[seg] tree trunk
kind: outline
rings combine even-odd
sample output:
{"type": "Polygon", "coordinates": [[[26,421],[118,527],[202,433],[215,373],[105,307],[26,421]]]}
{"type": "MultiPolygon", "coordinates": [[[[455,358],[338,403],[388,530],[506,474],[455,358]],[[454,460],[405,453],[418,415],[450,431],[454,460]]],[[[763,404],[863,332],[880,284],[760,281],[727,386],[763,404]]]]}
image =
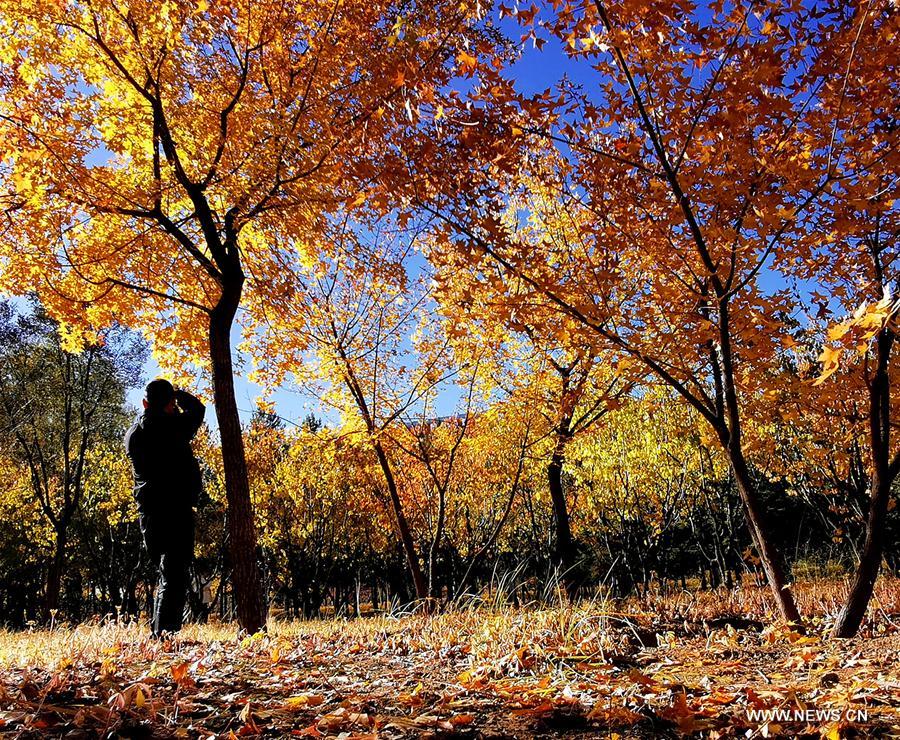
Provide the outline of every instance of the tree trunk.
{"type": "MultiPolygon", "coordinates": [[[[464,594],[468,585],[471,576],[485,554],[489,549],[493,547],[510,514],[519,485],[524,467],[528,438],[527,431],[521,446],[515,475],[511,484],[506,505],[500,518],[496,523],[489,537],[471,557],[462,578],[453,590],[458,595],[464,594]]],[[[468,511],[466,517],[469,536],[472,536],[471,528],[468,524],[468,511]]]]}
{"type": "Polygon", "coordinates": [[[871,490],[865,540],[852,586],[832,632],[833,636],[842,638],[855,636],[865,615],[881,565],[884,545],[884,531],[892,485],[898,470],[897,458],[890,460],[890,386],[889,365],[894,336],[892,330],[884,329],[879,332],[876,347],[876,367],[869,391],[870,404],[869,413],[870,448],[872,459],[871,490]]]}
{"type": "Polygon", "coordinates": [[[717,427],[717,433],[729,460],[739,494],[742,501],[749,530],[777,606],[785,621],[803,631],[802,620],[790,587],[785,578],[782,555],[771,539],[758,491],[750,475],[743,450],[742,441],[741,411],[736,383],[730,323],[730,309],[728,295],[715,277],[719,308],[719,353],[721,364],[717,360],[715,352],[711,353],[718,404],[724,413],[723,426],[717,427]]]}
{"type": "Polygon", "coordinates": [[[852,586],[832,632],[833,636],[843,638],[853,637],[857,632],[865,615],[881,565],[884,541],[884,528],[891,487],[889,482],[873,481],[873,488],[867,522],[866,536],[852,586]]]}
{"type": "Polygon", "coordinates": [[[437,487],[439,500],[439,507],[437,521],[433,537],[430,544],[428,552],[427,571],[427,591],[429,598],[433,598],[436,592],[434,582],[434,570],[435,562],[443,536],[446,517],[446,487],[442,485],[437,487]]]}
{"type": "Polygon", "coordinates": [[[65,552],[67,544],[67,531],[64,525],[56,531],[56,538],[53,556],[48,567],[44,609],[44,618],[48,622],[55,617],[55,613],[59,606],[62,580],[65,564],[65,552]]]}
{"type": "Polygon", "coordinates": [[[428,599],[428,584],[420,565],[411,531],[407,522],[397,490],[396,483],[386,454],[380,441],[374,444],[376,454],[385,479],[396,520],[404,552],[414,584],[417,598],[422,599],[428,599]]]}
{"type": "Polygon", "coordinates": [[[568,440],[565,436],[559,435],[547,471],[549,490],[553,508],[555,532],[555,543],[553,559],[568,598],[574,598],[577,585],[574,570],[576,555],[570,525],[570,520],[562,480],[562,475],[565,446],[568,440]]]}
{"type": "Polygon", "coordinates": [[[238,621],[242,629],[252,634],[264,628],[266,623],[266,611],[257,556],[257,540],[251,504],[248,475],[242,433],[235,396],[230,334],[243,287],[243,275],[239,273],[224,278],[222,294],[210,317],[209,338],[215,408],[220,434],[228,509],[227,514],[233,589],[238,621]]]}
{"type": "Polygon", "coordinates": [[[803,623],[790,587],[785,578],[781,553],[771,540],[766,524],[756,488],[750,476],[749,471],[741,450],[730,446],[728,453],[736,484],[743,503],[749,529],[769,585],[776,603],[785,621],[799,627],[803,623]]]}

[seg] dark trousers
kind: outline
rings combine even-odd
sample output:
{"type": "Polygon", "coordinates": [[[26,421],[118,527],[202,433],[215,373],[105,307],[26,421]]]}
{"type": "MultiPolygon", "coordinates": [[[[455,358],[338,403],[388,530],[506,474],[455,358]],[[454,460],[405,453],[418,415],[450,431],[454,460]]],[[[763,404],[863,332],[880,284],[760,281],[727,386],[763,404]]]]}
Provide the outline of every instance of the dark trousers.
{"type": "Polygon", "coordinates": [[[140,525],[145,545],[151,562],[158,567],[158,579],[151,625],[152,633],[157,636],[164,632],[174,632],[181,629],[188,585],[189,569],[193,555],[194,537],[194,524],[193,511],[186,512],[145,513],[140,516],[140,525]]]}

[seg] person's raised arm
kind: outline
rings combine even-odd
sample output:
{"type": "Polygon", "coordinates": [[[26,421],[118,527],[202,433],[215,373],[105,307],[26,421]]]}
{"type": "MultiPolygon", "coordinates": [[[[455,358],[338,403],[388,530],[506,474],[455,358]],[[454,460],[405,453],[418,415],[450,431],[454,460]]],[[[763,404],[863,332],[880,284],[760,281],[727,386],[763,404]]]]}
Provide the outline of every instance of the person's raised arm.
{"type": "Polygon", "coordinates": [[[199,429],[203,421],[205,413],[205,406],[200,400],[188,392],[183,390],[175,390],[175,398],[177,403],[182,412],[178,417],[180,426],[188,440],[192,439],[199,429]]]}

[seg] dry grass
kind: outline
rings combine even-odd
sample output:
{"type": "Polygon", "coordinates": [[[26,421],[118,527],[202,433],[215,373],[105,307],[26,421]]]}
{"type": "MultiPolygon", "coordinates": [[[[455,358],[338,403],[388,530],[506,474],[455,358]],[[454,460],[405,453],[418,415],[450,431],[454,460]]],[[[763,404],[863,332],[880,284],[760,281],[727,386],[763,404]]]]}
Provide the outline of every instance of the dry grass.
{"type": "MultiPolygon", "coordinates": [[[[629,599],[625,603],[645,616],[659,620],[696,622],[714,620],[729,616],[750,618],[769,623],[776,619],[768,586],[743,584],[739,588],[698,591],[666,592],[652,591],[642,599],[629,599]]],[[[845,599],[849,588],[846,580],[821,580],[819,581],[794,584],[794,592],[802,614],[810,618],[833,622],[845,599]]],[[[895,621],[900,612],[900,578],[886,576],[877,582],[870,608],[870,615],[874,623],[895,621]]]]}
{"type": "MultiPolygon", "coordinates": [[[[813,627],[806,638],[779,626],[758,627],[772,622],[766,590],[747,586],[729,593],[653,594],[620,602],[605,600],[540,609],[471,606],[437,614],[384,614],[363,619],[272,623],[266,635],[239,638],[233,625],[188,625],[174,641],[157,642],[138,623],[108,621],[29,632],[0,632],[0,731],[23,737],[70,736],[94,737],[112,732],[178,737],[229,736],[230,732],[278,737],[301,730],[309,735],[404,737],[425,733],[484,737],[587,736],[604,730],[626,736],[653,737],[713,731],[728,737],[761,731],[745,717],[748,708],[821,707],[867,707],[872,713],[866,732],[887,728],[899,718],[900,674],[897,661],[900,582],[886,578],[879,586],[873,616],[859,639],[834,641],[826,636],[845,587],[837,583],[808,584],[796,590],[813,627]]],[[[840,721],[811,726],[784,726],[785,732],[853,732],[853,723],[840,721]]]]}

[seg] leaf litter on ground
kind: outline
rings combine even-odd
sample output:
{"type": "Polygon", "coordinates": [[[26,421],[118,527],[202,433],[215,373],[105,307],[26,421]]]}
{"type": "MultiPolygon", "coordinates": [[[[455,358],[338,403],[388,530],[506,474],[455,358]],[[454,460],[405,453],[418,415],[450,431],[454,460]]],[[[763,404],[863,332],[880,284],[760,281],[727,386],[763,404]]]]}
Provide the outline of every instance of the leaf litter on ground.
{"type": "Polygon", "coordinates": [[[545,609],[457,609],[438,614],[382,615],[359,619],[273,622],[266,634],[236,636],[234,625],[190,625],[172,640],[156,641],[138,624],[113,621],[45,631],[0,633],[0,735],[21,738],[167,737],[176,738],[313,737],[370,738],[453,737],[509,738],[552,737],[811,737],[892,736],[900,722],[900,634],[894,612],[880,610],[857,639],[838,641],[827,637],[828,615],[814,618],[806,635],[774,622],[760,631],[761,624],[712,612],[709,604],[691,602],[690,610],[679,614],[661,604],[605,602],[545,609]],[[752,717],[756,710],[819,710],[812,719],[752,717]],[[848,710],[866,710],[868,721],[858,722],[848,710]]]}

